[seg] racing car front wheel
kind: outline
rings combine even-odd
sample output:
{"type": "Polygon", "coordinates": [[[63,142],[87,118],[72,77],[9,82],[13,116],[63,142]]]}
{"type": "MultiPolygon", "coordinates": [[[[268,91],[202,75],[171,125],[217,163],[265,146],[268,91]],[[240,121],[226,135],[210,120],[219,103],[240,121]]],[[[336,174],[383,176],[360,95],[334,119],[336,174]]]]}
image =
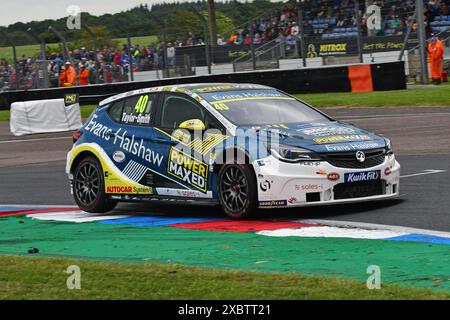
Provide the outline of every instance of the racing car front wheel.
{"type": "Polygon", "coordinates": [[[223,165],[219,172],[219,200],[223,209],[228,216],[234,219],[242,219],[249,218],[255,212],[257,205],[257,198],[256,183],[254,175],[250,166],[233,163],[223,165]]]}
{"type": "Polygon", "coordinates": [[[86,157],[78,163],[73,174],[74,178],[73,183],[73,192],[75,200],[80,209],[87,212],[94,213],[104,213],[113,210],[117,204],[117,202],[108,198],[105,193],[105,187],[102,167],[98,160],[93,157],[86,157]]]}

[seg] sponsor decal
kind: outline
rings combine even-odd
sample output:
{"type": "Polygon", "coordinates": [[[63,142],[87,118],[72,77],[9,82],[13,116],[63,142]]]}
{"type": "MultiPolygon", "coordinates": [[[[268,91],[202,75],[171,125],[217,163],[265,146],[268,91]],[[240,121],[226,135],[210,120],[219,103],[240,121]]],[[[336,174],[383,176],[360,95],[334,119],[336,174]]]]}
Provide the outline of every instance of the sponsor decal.
{"type": "Polygon", "coordinates": [[[79,95],[77,94],[66,94],[64,98],[64,102],[66,107],[76,104],[79,102],[79,95]]]}
{"type": "Polygon", "coordinates": [[[120,151],[115,151],[113,154],[113,160],[119,163],[123,162],[124,161],[126,156],[125,156],[124,152],[120,151]]]}
{"type": "Polygon", "coordinates": [[[191,134],[186,130],[180,129],[175,129],[177,130],[173,131],[172,136],[174,139],[179,141],[182,143],[186,144],[190,142],[191,138],[191,134]]]}
{"type": "Polygon", "coordinates": [[[297,131],[309,136],[322,137],[324,137],[336,135],[351,135],[356,133],[355,129],[344,127],[330,127],[327,126],[323,127],[317,127],[302,129],[297,130],[297,131]]]}
{"type": "MultiPolygon", "coordinates": [[[[150,163],[159,167],[163,161],[164,157],[158,153],[147,147],[143,139],[136,139],[135,134],[130,137],[127,136],[127,131],[120,128],[115,132],[113,143],[115,145],[119,145],[122,150],[130,153],[150,163]]],[[[89,122],[85,127],[84,130],[93,134],[106,141],[110,141],[113,130],[110,128],[96,121],[98,116],[95,113],[89,122]]]]}
{"type": "Polygon", "coordinates": [[[322,164],[319,162],[313,162],[304,161],[297,163],[302,166],[315,167],[319,166],[322,164]]]}
{"type": "Polygon", "coordinates": [[[288,201],[288,203],[293,204],[297,202],[297,198],[295,197],[291,197],[288,201]]]}
{"type": "Polygon", "coordinates": [[[340,179],[340,175],[337,173],[331,173],[327,175],[327,179],[331,181],[336,181],[340,179]]]}
{"type": "Polygon", "coordinates": [[[316,174],[321,175],[327,175],[327,171],[322,169],[321,169],[317,171],[316,174]]]}
{"type": "Polygon", "coordinates": [[[122,186],[108,186],[106,187],[106,191],[107,193],[120,194],[152,194],[152,188],[150,187],[142,187],[122,186]]]}
{"type": "Polygon", "coordinates": [[[258,165],[262,167],[263,166],[269,165],[270,164],[270,160],[268,159],[260,159],[262,160],[258,160],[257,163],[258,165]]]}
{"type": "Polygon", "coordinates": [[[113,144],[119,144],[122,149],[146,161],[155,165],[160,166],[163,160],[163,156],[149,148],[144,144],[144,139],[136,139],[134,134],[130,137],[127,136],[127,131],[125,130],[122,131],[122,128],[119,128],[116,133],[114,139],[113,144]]]}
{"type": "Polygon", "coordinates": [[[371,136],[365,135],[335,135],[337,136],[322,137],[318,138],[314,138],[313,141],[318,144],[341,143],[340,142],[360,141],[363,141],[372,140],[371,136]]]}
{"type": "Polygon", "coordinates": [[[323,185],[313,184],[309,184],[305,185],[295,185],[295,190],[298,191],[318,191],[323,190],[323,185]]]}
{"type": "Polygon", "coordinates": [[[138,124],[140,125],[145,124],[149,124],[151,120],[150,115],[151,114],[143,114],[145,115],[140,114],[138,115],[123,113],[121,121],[126,124],[138,124]]]}
{"type": "Polygon", "coordinates": [[[270,124],[272,125],[267,125],[266,128],[271,128],[284,129],[288,129],[289,127],[287,125],[283,124],[270,124]]]}
{"type": "Polygon", "coordinates": [[[347,53],[347,43],[338,43],[334,44],[321,44],[320,47],[320,54],[323,55],[345,54],[347,53]]]}
{"type": "Polygon", "coordinates": [[[294,100],[293,98],[287,97],[280,93],[274,90],[258,90],[256,91],[242,92],[228,93],[224,93],[211,95],[211,103],[213,104],[219,102],[230,102],[246,100],[253,99],[279,99],[294,100]]]}
{"type": "Polygon", "coordinates": [[[199,93],[204,93],[218,91],[223,91],[235,89],[237,87],[230,85],[225,85],[221,86],[214,86],[201,88],[193,89],[192,92],[199,93]]]}
{"type": "Polygon", "coordinates": [[[265,180],[265,181],[260,182],[260,189],[264,192],[265,192],[271,189],[271,184],[274,182],[272,181],[265,180]]]}
{"type": "Polygon", "coordinates": [[[105,126],[99,122],[95,121],[98,117],[98,115],[94,114],[94,115],[84,129],[88,132],[89,132],[107,141],[111,140],[110,139],[110,136],[113,130],[107,126],[105,126]]]}
{"type": "Polygon", "coordinates": [[[348,143],[344,145],[325,145],[326,150],[331,152],[352,151],[361,150],[365,150],[379,148],[381,147],[378,143],[374,142],[370,143],[368,142],[364,142],[362,143],[348,143]]]}
{"type": "Polygon", "coordinates": [[[210,191],[209,190],[206,194],[202,192],[195,190],[172,189],[170,189],[172,188],[156,188],[156,191],[158,195],[174,196],[188,198],[212,198],[212,192],[210,191]]]}
{"type": "Polygon", "coordinates": [[[359,182],[370,181],[379,180],[381,176],[381,170],[376,170],[378,171],[360,172],[352,173],[348,173],[344,175],[344,182],[346,183],[359,182]]]}
{"type": "Polygon", "coordinates": [[[203,192],[206,193],[208,178],[209,171],[208,169],[209,165],[205,163],[200,161],[176,148],[172,147],[170,151],[169,159],[167,167],[167,172],[171,175],[194,187],[203,192]]]}
{"type": "Polygon", "coordinates": [[[387,167],[384,172],[386,176],[389,176],[392,172],[391,168],[389,167],[387,167]]]}
{"type": "Polygon", "coordinates": [[[268,201],[259,201],[259,206],[262,207],[272,207],[283,206],[287,206],[287,200],[272,200],[268,201]]]}

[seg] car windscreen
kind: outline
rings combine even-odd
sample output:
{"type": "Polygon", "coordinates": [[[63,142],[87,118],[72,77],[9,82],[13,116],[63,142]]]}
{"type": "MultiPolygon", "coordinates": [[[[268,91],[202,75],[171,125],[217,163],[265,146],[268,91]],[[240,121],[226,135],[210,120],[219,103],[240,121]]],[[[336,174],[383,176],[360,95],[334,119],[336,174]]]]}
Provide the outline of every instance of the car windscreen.
{"type": "Polygon", "coordinates": [[[282,93],[276,90],[235,90],[237,91],[219,92],[202,94],[202,97],[231,122],[239,126],[281,124],[323,121],[331,121],[326,117],[318,112],[297,100],[282,93]]]}

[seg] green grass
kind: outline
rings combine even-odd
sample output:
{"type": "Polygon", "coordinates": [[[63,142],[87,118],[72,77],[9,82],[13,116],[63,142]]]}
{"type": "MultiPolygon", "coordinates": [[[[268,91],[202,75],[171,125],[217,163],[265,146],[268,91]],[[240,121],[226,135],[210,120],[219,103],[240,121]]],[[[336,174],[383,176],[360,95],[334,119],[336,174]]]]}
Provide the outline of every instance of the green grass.
{"type": "MultiPolygon", "coordinates": [[[[30,57],[35,57],[39,55],[40,45],[36,44],[37,45],[32,45],[16,46],[17,53],[17,57],[20,59],[24,54],[27,58],[30,57]]],[[[132,45],[136,44],[140,44],[142,48],[142,46],[147,46],[152,43],[156,44],[158,41],[158,36],[142,36],[140,37],[132,37],[131,40],[132,45]]],[[[12,47],[0,47],[0,58],[5,58],[8,62],[12,63],[13,59],[12,47]]],[[[127,38],[117,38],[118,44],[118,49],[122,48],[122,45],[127,43],[127,38]]],[[[54,47],[58,43],[52,43],[46,45],[54,47]]]]}
{"type": "Polygon", "coordinates": [[[95,110],[96,106],[97,105],[87,105],[85,106],[81,106],[80,111],[81,111],[81,115],[82,119],[87,119],[92,113],[95,110]]]}
{"type": "Polygon", "coordinates": [[[9,121],[10,117],[10,111],[8,110],[0,110],[0,121],[9,121]]]}
{"type": "Polygon", "coordinates": [[[433,87],[419,87],[414,89],[366,93],[336,93],[314,94],[298,94],[297,97],[314,106],[319,107],[385,107],[408,106],[446,106],[450,107],[450,84],[442,84],[444,85],[433,87]]]}
{"type": "MultiPolygon", "coordinates": [[[[158,42],[158,37],[156,36],[142,36],[140,37],[132,37],[131,40],[131,44],[134,45],[138,44],[142,47],[143,46],[147,46],[151,44],[155,44],[155,46],[158,42]]],[[[122,45],[127,43],[127,38],[118,38],[116,39],[119,43],[119,48],[122,48],[122,45]]]]}
{"type": "Polygon", "coordinates": [[[381,290],[368,290],[365,283],[357,281],[290,274],[248,272],[189,267],[177,265],[145,264],[125,264],[54,258],[1,256],[0,261],[0,299],[278,299],[282,300],[295,299],[450,299],[450,294],[383,284],[381,290]],[[69,265],[78,265],[81,270],[81,290],[68,290],[66,284],[68,275],[66,271],[69,265]]]}

